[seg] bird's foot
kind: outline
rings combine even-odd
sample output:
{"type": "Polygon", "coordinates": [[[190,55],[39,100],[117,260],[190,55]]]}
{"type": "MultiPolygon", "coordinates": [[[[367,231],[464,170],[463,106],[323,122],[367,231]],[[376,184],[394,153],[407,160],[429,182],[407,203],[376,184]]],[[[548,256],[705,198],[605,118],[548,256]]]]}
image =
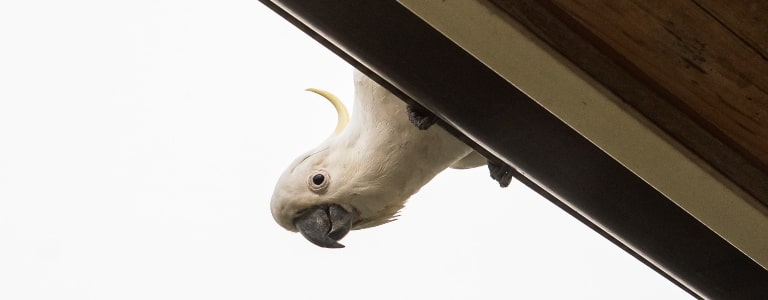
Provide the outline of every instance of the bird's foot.
{"type": "Polygon", "coordinates": [[[517,171],[510,166],[504,163],[497,163],[489,160],[487,164],[490,172],[491,178],[495,180],[499,183],[500,187],[504,188],[508,186],[517,171]]]}
{"type": "Polygon", "coordinates": [[[411,123],[413,123],[417,128],[421,130],[425,130],[429,128],[438,121],[437,117],[426,109],[416,106],[412,105],[408,105],[407,108],[408,117],[411,123]]]}

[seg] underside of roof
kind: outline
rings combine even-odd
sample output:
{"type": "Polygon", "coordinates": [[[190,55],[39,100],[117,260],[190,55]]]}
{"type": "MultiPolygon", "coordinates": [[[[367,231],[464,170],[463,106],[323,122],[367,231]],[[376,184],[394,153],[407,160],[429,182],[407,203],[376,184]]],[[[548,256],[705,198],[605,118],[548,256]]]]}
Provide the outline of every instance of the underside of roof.
{"type": "Polygon", "coordinates": [[[768,196],[768,49],[766,12],[768,5],[729,3],[727,7],[716,1],[530,1],[526,0],[462,1],[333,1],[261,0],[264,4],[408,102],[423,106],[441,118],[441,125],[488,157],[501,161],[519,170],[518,179],[692,295],[703,298],[744,299],[768,299],[768,196]]]}

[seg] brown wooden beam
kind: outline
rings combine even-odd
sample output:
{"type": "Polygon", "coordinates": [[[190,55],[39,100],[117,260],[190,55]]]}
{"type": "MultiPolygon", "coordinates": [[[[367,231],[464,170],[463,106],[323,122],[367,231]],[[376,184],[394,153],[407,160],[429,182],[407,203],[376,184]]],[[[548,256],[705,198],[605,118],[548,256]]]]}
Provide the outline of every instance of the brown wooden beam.
{"type": "MultiPolygon", "coordinates": [[[[552,4],[595,38],[601,41],[605,52],[635,69],[638,74],[672,96],[668,99],[687,112],[705,126],[753,160],[762,170],[768,170],[768,62],[751,46],[716,19],[694,1],[640,0],[553,0],[552,4]]],[[[739,1],[732,1],[728,5],[738,6],[739,1]]]]}
{"type": "MultiPolygon", "coordinates": [[[[697,155],[728,177],[762,203],[755,206],[765,211],[768,204],[768,99],[764,86],[768,86],[768,67],[754,45],[765,45],[767,35],[760,35],[747,29],[728,29],[696,3],[680,0],[668,5],[657,2],[559,0],[555,1],[513,0],[493,0],[492,2],[594,78],[600,82],[697,155]],[[738,70],[733,67],[744,63],[738,59],[750,59],[757,66],[749,70],[738,70]],[[724,40],[736,43],[740,54],[732,57],[724,40]],[[707,34],[689,33],[697,23],[707,23],[698,30],[716,32],[707,34]],[[676,10],[682,7],[696,11],[684,13],[685,17],[676,18],[676,10]],[[669,25],[660,15],[674,19],[675,25],[669,25]],[[707,35],[723,34],[727,37],[707,39],[707,35]],[[740,38],[731,32],[742,32],[740,38]],[[666,11],[661,14],[655,10],[666,11]]],[[[735,18],[729,14],[721,19],[735,18]]],[[[732,28],[744,28],[742,24],[732,28]]]]}

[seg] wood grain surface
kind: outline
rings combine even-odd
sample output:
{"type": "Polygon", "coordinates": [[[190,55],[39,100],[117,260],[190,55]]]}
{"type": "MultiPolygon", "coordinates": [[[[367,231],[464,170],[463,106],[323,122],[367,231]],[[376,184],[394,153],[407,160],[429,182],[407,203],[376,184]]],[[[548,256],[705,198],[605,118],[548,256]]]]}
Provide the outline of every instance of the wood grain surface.
{"type": "Polygon", "coordinates": [[[669,134],[768,206],[768,58],[768,2],[740,0],[725,2],[710,0],[635,1],[631,0],[492,0],[494,4],[607,87],[669,134]]]}

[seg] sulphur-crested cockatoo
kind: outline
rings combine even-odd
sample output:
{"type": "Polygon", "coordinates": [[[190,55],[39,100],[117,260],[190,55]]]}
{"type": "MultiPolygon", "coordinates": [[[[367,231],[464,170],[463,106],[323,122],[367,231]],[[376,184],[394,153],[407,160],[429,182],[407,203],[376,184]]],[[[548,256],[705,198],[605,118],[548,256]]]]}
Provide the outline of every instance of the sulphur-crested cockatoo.
{"type": "Polygon", "coordinates": [[[468,146],[438,126],[429,127],[435,117],[421,110],[412,109],[386,89],[356,70],[354,76],[354,114],[349,118],[346,108],[334,95],[321,90],[309,89],[327,98],[336,108],[338,115],[336,131],[316,148],[300,156],[286,169],[277,182],[271,201],[271,212],[277,223],[289,231],[299,231],[307,239],[318,246],[330,248],[344,247],[338,241],[351,230],[371,227],[390,222],[404,205],[407,199],[439,173],[449,167],[468,168],[485,165],[487,160],[468,146]]]}

